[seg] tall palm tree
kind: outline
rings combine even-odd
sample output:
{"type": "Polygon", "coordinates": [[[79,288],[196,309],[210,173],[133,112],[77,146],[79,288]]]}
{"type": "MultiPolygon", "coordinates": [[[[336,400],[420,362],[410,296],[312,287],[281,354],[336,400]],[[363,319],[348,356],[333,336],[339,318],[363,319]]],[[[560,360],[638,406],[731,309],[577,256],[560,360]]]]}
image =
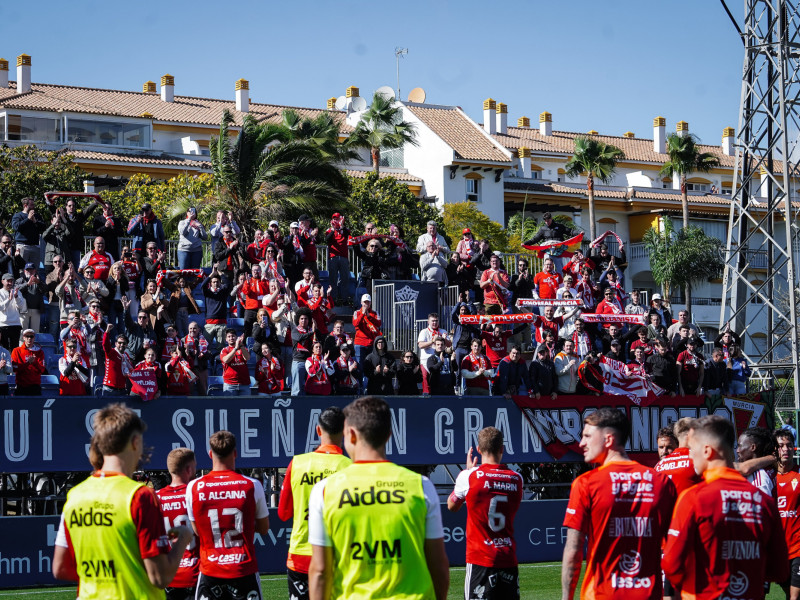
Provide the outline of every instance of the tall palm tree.
{"type": "Polygon", "coordinates": [[[565,166],[566,176],[575,177],[583,173],[587,173],[587,182],[590,236],[593,241],[596,236],[595,208],[594,199],[594,183],[595,179],[608,184],[615,173],[617,162],[625,157],[624,152],[616,146],[591,138],[580,136],[574,139],[574,153],[565,166]]]}
{"type": "Polygon", "coordinates": [[[229,205],[235,219],[249,239],[260,221],[268,217],[283,218],[294,212],[318,212],[334,210],[345,204],[349,183],[343,172],[315,145],[306,140],[295,139],[283,124],[258,123],[252,115],[245,115],[241,130],[235,140],[231,141],[229,130],[234,121],[231,113],[226,110],[223,114],[219,137],[213,137],[210,144],[211,161],[218,189],[229,205]]]}
{"type": "Polygon", "coordinates": [[[364,113],[347,141],[347,145],[352,148],[369,148],[374,172],[380,173],[380,158],[382,149],[395,149],[403,147],[406,143],[417,146],[417,142],[415,124],[402,120],[402,106],[391,99],[376,93],[373,97],[371,106],[364,113]]]}
{"type": "Polygon", "coordinates": [[[283,111],[281,123],[287,132],[287,140],[304,140],[317,147],[325,158],[332,160],[342,165],[348,162],[359,158],[358,153],[341,141],[341,124],[335,120],[330,112],[322,112],[313,119],[305,118],[291,108],[283,111]]]}
{"type": "Polygon", "coordinates": [[[693,134],[680,135],[671,132],[666,141],[666,152],[669,157],[660,171],[660,176],[678,176],[680,180],[683,224],[684,229],[689,226],[688,195],[686,187],[686,181],[687,175],[693,172],[705,173],[720,165],[719,159],[710,152],[701,152],[699,148],[699,139],[693,134]]]}

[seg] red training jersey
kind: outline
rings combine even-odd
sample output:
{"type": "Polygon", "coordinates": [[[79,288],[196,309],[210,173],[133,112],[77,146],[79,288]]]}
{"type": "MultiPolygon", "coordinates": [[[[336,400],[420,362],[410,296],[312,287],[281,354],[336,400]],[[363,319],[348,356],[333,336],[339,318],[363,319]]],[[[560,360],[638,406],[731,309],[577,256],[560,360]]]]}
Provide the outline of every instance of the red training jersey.
{"type": "Polygon", "coordinates": [[[11,352],[11,357],[13,370],[16,375],[16,386],[24,386],[41,385],[41,375],[46,372],[44,351],[36,344],[29,350],[24,344],[15,348],[11,352]]]}
{"type": "Polygon", "coordinates": [[[227,363],[223,362],[223,381],[228,384],[235,385],[249,385],[250,381],[250,375],[248,365],[240,349],[236,349],[229,345],[220,352],[220,360],[232,352],[235,352],[234,357],[231,361],[227,363]]]}
{"type": "Polygon", "coordinates": [[[457,477],[453,495],[467,504],[466,561],[471,564],[487,567],[506,568],[517,566],[516,545],[514,538],[513,523],[522,498],[523,482],[521,475],[507,468],[505,464],[485,464],[462,472],[457,477]]]}
{"type": "Polygon", "coordinates": [[[538,345],[544,343],[546,333],[549,331],[553,333],[555,339],[558,339],[559,330],[562,326],[563,328],[564,320],[562,316],[555,316],[552,320],[548,320],[542,316],[537,316],[533,324],[535,335],[535,339],[538,345]]]}
{"type": "MultiPolygon", "coordinates": [[[[168,485],[157,492],[166,530],[179,526],[186,526],[191,528],[186,506],[186,484],[179,485],[168,485]]],[[[199,570],[199,552],[197,536],[195,534],[183,555],[178,570],[169,587],[183,588],[194,587],[197,581],[199,570]]]]}
{"type": "Polygon", "coordinates": [[[231,579],[250,575],[257,572],[258,568],[254,547],[255,521],[269,516],[263,486],[257,480],[229,471],[212,471],[207,475],[189,482],[186,493],[187,511],[190,519],[195,525],[199,541],[200,572],[211,577],[231,579]]]}
{"type": "Polygon", "coordinates": [[[587,564],[580,598],[624,598],[628,600],[650,600],[662,597],[661,560],[661,543],[666,534],[675,497],[675,488],[665,476],[636,462],[628,460],[610,462],[580,476],[573,482],[563,525],[579,531],[588,536],[587,564]]]}
{"type": "Polygon", "coordinates": [[[671,479],[678,495],[692,486],[702,481],[702,477],[695,472],[693,461],[689,456],[689,449],[682,447],[677,449],[659,461],[654,468],[659,472],[671,479]]]}
{"type": "Polygon", "coordinates": [[[491,332],[486,331],[481,333],[481,339],[484,343],[485,353],[491,364],[493,369],[497,369],[501,360],[508,355],[507,346],[508,339],[514,334],[510,331],[502,331],[498,338],[491,332]]]}
{"type": "Polygon", "coordinates": [[[800,556],[800,488],[800,474],[796,465],[790,472],[777,474],[777,505],[788,549],[788,557],[789,561],[800,556]]]}
{"type": "Polygon", "coordinates": [[[563,279],[561,275],[555,272],[550,273],[543,271],[535,275],[533,283],[537,288],[539,299],[556,299],[556,293],[563,281],[563,279]]]}
{"type": "Polygon", "coordinates": [[[662,564],[665,574],[673,584],[681,589],[684,598],[707,600],[729,597],[744,600],[761,600],[764,596],[764,581],[784,581],[789,575],[787,550],[774,499],[761,492],[732,468],[715,468],[704,471],[704,481],[685,491],[678,500],[670,526],[662,564]]]}

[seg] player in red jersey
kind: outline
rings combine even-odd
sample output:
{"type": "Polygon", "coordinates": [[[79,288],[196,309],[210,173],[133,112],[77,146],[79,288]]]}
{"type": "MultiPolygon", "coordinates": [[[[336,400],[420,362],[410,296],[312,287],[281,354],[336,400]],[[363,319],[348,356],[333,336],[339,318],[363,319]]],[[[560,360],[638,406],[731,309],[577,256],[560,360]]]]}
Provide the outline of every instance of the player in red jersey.
{"type": "Polygon", "coordinates": [[[678,448],[661,459],[654,469],[671,479],[678,495],[703,479],[697,474],[689,454],[688,441],[688,435],[693,419],[684,417],[673,424],[673,432],[678,444],[678,448]]]}
{"type": "Polygon", "coordinates": [[[675,508],[662,561],[663,569],[673,585],[680,588],[684,598],[715,600],[728,597],[744,600],[761,600],[764,596],[764,580],[782,581],[788,576],[787,549],[774,499],[759,491],[733,468],[734,427],[730,421],[715,415],[708,415],[694,421],[688,435],[689,451],[696,470],[705,480],[682,493],[675,508]]]}
{"type": "MultiPolygon", "coordinates": [[[[196,461],[194,452],[186,448],[176,448],[169,453],[167,459],[167,466],[172,478],[171,483],[157,492],[166,528],[181,526],[189,527],[189,518],[186,506],[186,490],[188,483],[196,476],[196,461]]],[[[167,600],[188,600],[195,597],[195,588],[199,572],[199,552],[196,535],[194,535],[191,542],[185,550],[176,575],[165,590],[167,600]]]]}
{"type": "Polygon", "coordinates": [[[210,473],[189,483],[186,493],[188,515],[199,541],[200,559],[200,574],[198,579],[196,597],[213,598],[217,600],[262,599],[254,545],[254,533],[265,534],[269,531],[268,509],[262,484],[254,479],[235,473],[236,439],[231,432],[222,430],[213,434],[209,441],[212,469],[210,473]]]}
{"type": "Polygon", "coordinates": [[[631,600],[660,599],[662,595],[660,559],[661,543],[666,536],[672,507],[675,500],[675,488],[665,476],[628,458],[624,447],[630,434],[630,423],[623,412],[614,408],[604,407],[585,417],[581,443],[585,462],[599,464],[598,468],[581,475],[573,482],[564,523],[568,529],[562,564],[562,600],[572,600],[580,573],[584,544],[588,537],[587,565],[581,592],[582,599],[609,598],[631,600]]]}
{"type": "Polygon", "coordinates": [[[503,330],[502,324],[494,324],[491,332],[487,331],[482,332],[480,337],[485,353],[491,364],[493,369],[497,370],[499,364],[508,354],[507,347],[509,339],[513,336],[524,331],[528,327],[528,323],[524,323],[511,330],[503,330]]]}
{"type": "Polygon", "coordinates": [[[793,435],[788,429],[778,429],[773,435],[777,447],[778,459],[777,490],[777,503],[780,517],[788,550],[788,562],[790,566],[790,578],[781,584],[788,600],[800,600],[800,474],[794,460],[795,446],[795,440],[793,435]]]}
{"type": "Polygon", "coordinates": [[[520,595],[516,548],[513,529],[513,522],[522,498],[523,482],[521,475],[502,464],[503,450],[503,433],[494,427],[486,427],[478,433],[478,450],[482,463],[479,467],[477,457],[473,458],[471,446],[467,455],[466,468],[457,478],[454,490],[448,499],[448,509],[456,513],[466,501],[468,509],[465,591],[465,600],[472,598],[493,599],[518,599],[520,595]]]}
{"type": "Polygon", "coordinates": [[[662,427],[657,434],[657,450],[660,461],[678,448],[678,441],[673,431],[673,427],[662,427]]]}

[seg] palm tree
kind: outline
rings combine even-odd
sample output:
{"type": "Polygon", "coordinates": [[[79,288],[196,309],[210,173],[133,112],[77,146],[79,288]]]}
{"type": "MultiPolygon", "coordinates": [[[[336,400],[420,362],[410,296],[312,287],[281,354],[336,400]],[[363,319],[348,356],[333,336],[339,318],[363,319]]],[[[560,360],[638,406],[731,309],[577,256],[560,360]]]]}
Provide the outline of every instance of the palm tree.
{"type": "Polygon", "coordinates": [[[346,142],[348,146],[355,149],[362,148],[369,148],[374,172],[380,173],[380,155],[382,149],[395,149],[403,147],[406,143],[417,146],[416,131],[414,124],[402,120],[402,105],[377,93],[373,97],[371,106],[364,113],[346,142]]]}
{"type": "Polygon", "coordinates": [[[671,133],[666,139],[666,152],[669,157],[660,171],[661,177],[674,175],[680,177],[680,185],[682,206],[683,228],[687,228],[689,224],[688,197],[686,186],[686,176],[693,172],[705,173],[720,165],[719,159],[710,152],[701,152],[699,148],[699,139],[693,134],[678,135],[677,133],[671,133]]]}
{"type": "Polygon", "coordinates": [[[261,220],[269,218],[284,218],[295,212],[329,212],[345,205],[349,184],[345,175],[318,147],[307,140],[295,139],[283,124],[258,123],[252,115],[245,115],[240,133],[232,143],[229,133],[234,118],[227,109],[223,114],[219,137],[212,138],[210,145],[211,162],[218,189],[228,204],[234,218],[249,239],[261,220]]]}
{"type": "Polygon", "coordinates": [[[282,115],[282,125],[287,131],[287,140],[305,140],[320,150],[324,157],[342,165],[348,162],[359,158],[358,153],[340,141],[341,135],[341,124],[335,120],[330,112],[323,112],[313,119],[303,118],[295,110],[285,109],[282,115]]]}
{"type": "Polygon", "coordinates": [[[594,196],[594,182],[595,178],[604,183],[610,182],[616,169],[617,162],[625,157],[624,152],[616,146],[583,136],[574,138],[574,153],[565,166],[566,175],[572,178],[587,172],[587,183],[590,229],[590,236],[593,241],[596,236],[596,230],[594,196]]]}

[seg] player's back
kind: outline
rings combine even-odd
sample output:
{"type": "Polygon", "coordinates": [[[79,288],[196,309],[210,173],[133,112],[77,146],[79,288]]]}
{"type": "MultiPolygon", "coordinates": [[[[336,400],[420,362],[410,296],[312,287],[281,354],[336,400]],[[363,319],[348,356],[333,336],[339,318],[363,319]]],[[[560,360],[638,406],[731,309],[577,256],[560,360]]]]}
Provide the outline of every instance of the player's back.
{"type": "Polygon", "coordinates": [[[564,525],[585,533],[588,537],[587,570],[582,588],[581,597],[640,599],[660,598],[662,589],[660,561],[662,540],[666,534],[675,497],[674,485],[663,475],[634,461],[620,461],[609,463],[582,475],[574,481],[564,525]]]}
{"type": "MultiPolygon", "coordinates": [[[[167,531],[172,527],[183,526],[190,527],[186,504],[186,484],[176,485],[168,485],[157,492],[159,501],[164,518],[165,527],[167,531]]],[[[169,587],[191,587],[195,585],[199,569],[199,548],[197,536],[194,535],[181,560],[179,568],[169,587]]]]}
{"type": "Polygon", "coordinates": [[[466,559],[468,563],[488,567],[517,567],[516,545],[514,538],[513,522],[522,498],[523,482],[521,475],[503,465],[485,464],[461,473],[456,484],[457,489],[466,485],[467,523],[467,542],[466,559]]]}
{"type": "Polygon", "coordinates": [[[187,508],[193,516],[200,544],[200,571],[207,576],[223,578],[236,578],[258,572],[254,548],[255,521],[257,514],[257,503],[265,506],[263,486],[258,481],[231,471],[212,471],[206,475],[190,482],[187,488],[187,508]]]}
{"type": "Polygon", "coordinates": [[[795,466],[790,472],[777,474],[777,504],[789,552],[788,559],[800,558],[800,474],[795,466]]]}
{"type": "Polygon", "coordinates": [[[689,455],[689,449],[685,446],[677,449],[659,461],[654,468],[659,472],[671,479],[676,489],[677,494],[702,481],[702,477],[696,473],[693,462],[689,455]]]}

